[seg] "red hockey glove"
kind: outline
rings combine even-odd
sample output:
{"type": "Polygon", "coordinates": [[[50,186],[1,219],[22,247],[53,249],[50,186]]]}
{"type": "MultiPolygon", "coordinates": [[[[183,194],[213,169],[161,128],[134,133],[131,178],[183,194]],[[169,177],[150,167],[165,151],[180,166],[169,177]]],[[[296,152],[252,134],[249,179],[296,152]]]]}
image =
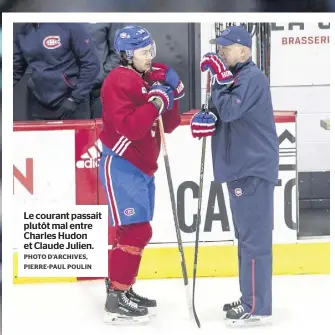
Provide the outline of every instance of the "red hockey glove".
{"type": "Polygon", "coordinates": [[[200,68],[202,72],[204,72],[208,70],[211,72],[212,76],[212,84],[214,84],[216,80],[217,81],[219,85],[229,85],[233,83],[234,81],[233,74],[226,67],[220,58],[214,53],[206,53],[203,57],[200,63],[200,68]]]}
{"type": "Polygon", "coordinates": [[[178,75],[175,70],[171,68],[164,64],[158,63],[153,63],[152,66],[151,79],[154,83],[156,81],[161,82],[171,87],[174,92],[174,98],[175,100],[180,99],[185,96],[184,87],[184,86],[178,75]]]}
{"type": "Polygon", "coordinates": [[[148,101],[150,102],[156,99],[160,100],[161,104],[161,106],[159,110],[159,114],[163,113],[164,112],[173,108],[173,93],[172,89],[168,86],[158,85],[159,84],[154,84],[148,94],[148,101]]]}
{"type": "Polygon", "coordinates": [[[211,112],[206,112],[200,111],[193,116],[190,123],[192,136],[195,138],[198,138],[211,136],[214,134],[216,127],[216,123],[217,119],[216,115],[211,112]]]}

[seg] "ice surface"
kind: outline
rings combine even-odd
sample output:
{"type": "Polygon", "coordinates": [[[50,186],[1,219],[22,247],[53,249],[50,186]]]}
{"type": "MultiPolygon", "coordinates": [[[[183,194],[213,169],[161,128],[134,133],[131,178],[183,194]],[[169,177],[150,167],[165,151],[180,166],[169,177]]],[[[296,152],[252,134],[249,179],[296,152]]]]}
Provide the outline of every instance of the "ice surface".
{"type": "MultiPolygon", "coordinates": [[[[15,322],[11,334],[58,335],[134,335],[165,334],[169,335],[186,334],[206,334],[210,335],[243,334],[290,334],[294,332],[305,333],[317,333],[321,328],[329,327],[331,319],[330,278],[326,275],[275,276],[273,280],[273,315],[272,324],[263,327],[241,328],[227,328],[223,318],[222,306],[226,302],[239,298],[238,281],[237,277],[229,278],[197,278],[196,304],[202,328],[198,329],[194,321],[189,318],[185,290],[182,279],[154,280],[143,280],[136,282],[136,291],[143,295],[149,296],[157,299],[158,304],[156,316],[151,317],[151,323],[145,325],[119,326],[110,325],[103,323],[103,310],[105,299],[105,289],[103,280],[69,283],[15,285],[13,291],[14,295],[12,299],[16,308],[15,322]]],[[[191,280],[189,289],[191,290],[191,280]]]]}

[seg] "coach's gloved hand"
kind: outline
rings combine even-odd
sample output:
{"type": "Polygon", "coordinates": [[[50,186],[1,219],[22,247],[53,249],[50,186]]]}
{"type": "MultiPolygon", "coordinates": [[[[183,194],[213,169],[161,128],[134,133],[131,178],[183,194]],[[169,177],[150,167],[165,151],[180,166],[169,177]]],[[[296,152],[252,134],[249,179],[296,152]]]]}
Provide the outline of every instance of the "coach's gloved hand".
{"type": "Polygon", "coordinates": [[[200,111],[193,116],[190,123],[192,135],[195,138],[199,138],[211,136],[214,134],[216,128],[216,124],[217,118],[215,114],[211,112],[208,112],[200,111]]]}
{"type": "Polygon", "coordinates": [[[174,98],[173,92],[171,88],[168,86],[166,86],[158,84],[154,84],[148,94],[148,100],[149,102],[153,102],[158,109],[160,114],[164,113],[165,111],[170,110],[173,108],[174,98]]]}
{"type": "Polygon", "coordinates": [[[183,84],[175,70],[171,68],[164,64],[158,63],[153,63],[152,66],[152,71],[150,76],[152,81],[155,82],[157,81],[162,83],[171,87],[174,92],[174,98],[175,100],[180,99],[185,96],[184,88],[184,84],[183,84]]]}
{"type": "Polygon", "coordinates": [[[217,81],[219,85],[229,85],[233,83],[234,83],[234,81],[233,74],[226,67],[220,58],[214,53],[206,53],[203,57],[200,63],[200,68],[202,72],[204,72],[208,70],[211,72],[212,76],[212,85],[217,81]]]}
{"type": "Polygon", "coordinates": [[[78,104],[71,98],[67,98],[69,99],[66,99],[57,111],[57,115],[62,119],[71,119],[76,111],[78,104]]]}

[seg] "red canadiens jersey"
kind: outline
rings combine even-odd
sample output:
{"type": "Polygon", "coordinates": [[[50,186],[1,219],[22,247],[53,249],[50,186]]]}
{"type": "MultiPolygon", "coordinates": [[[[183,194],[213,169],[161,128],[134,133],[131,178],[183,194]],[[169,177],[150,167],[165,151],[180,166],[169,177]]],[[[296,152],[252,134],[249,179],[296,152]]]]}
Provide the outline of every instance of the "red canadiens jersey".
{"type": "MultiPolygon", "coordinates": [[[[158,122],[159,112],[152,102],[148,102],[148,93],[150,89],[150,84],[143,80],[141,76],[134,70],[121,66],[112,70],[105,79],[101,90],[102,114],[102,131],[100,135],[100,139],[105,146],[116,154],[122,157],[130,162],[146,174],[152,176],[158,168],[157,162],[160,151],[161,141],[158,122]]],[[[178,101],[174,101],[174,107],[172,111],[168,111],[162,114],[162,117],[165,133],[171,133],[180,124],[181,120],[179,113],[179,105],[178,101]]]]}

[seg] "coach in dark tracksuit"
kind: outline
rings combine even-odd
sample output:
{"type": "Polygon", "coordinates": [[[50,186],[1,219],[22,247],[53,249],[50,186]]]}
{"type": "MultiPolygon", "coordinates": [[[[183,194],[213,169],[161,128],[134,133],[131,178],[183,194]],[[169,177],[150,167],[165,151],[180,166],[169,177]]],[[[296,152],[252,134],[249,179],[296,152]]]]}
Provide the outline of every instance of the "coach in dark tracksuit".
{"type": "Polygon", "coordinates": [[[14,40],[14,67],[13,72],[14,86],[19,82],[27,69],[31,73],[28,83],[28,109],[29,119],[34,120],[90,119],[89,95],[96,82],[100,69],[100,63],[95,53],[95,48],[87,32],[81,24],[75,23],[30,23],[22,25],[14,40]]]}
{"type": "Polygon", "coordinates": [[[91,118],[93,119],[97,118],[101,118],[102,112],[102,108],[100,96],[101,87],[104,80],[108,74],[113,68],[117,67],[120,63],[120,59],[114,48],[114,38],[116,31],[122,28],[125,24],[115,23],[85,23],[84,26],[87,30],[91,37],[92,41],[96,48],[96,53],[99,59],[101,66],[100,72],[96,83],[90,94],[90,98],[91,118]]]}
{"type": "Polygon", "coordinates": [[[227,183],[236,238],[238,239],[239,279],[242,298],[236,302],[225,305],[226,317],[233,322],[260,317],[272,315],[272,234],[274,218],[274,189],[278,179],[279,157],[279,147],[275,124],[269,84],[266,76],[256,67],[251,58],[251,37],[244,28],[239,26],[226,29],[221,36],[210,42],[220,44],[219,56],[210,52],[204,56],[201,62],[201,71],[210,70],[213,76],[210,113],[199,112],[193,119],[191,125],[194,138],[212,135],[212,156],[215,181],[221,183],[227,183]]]}

